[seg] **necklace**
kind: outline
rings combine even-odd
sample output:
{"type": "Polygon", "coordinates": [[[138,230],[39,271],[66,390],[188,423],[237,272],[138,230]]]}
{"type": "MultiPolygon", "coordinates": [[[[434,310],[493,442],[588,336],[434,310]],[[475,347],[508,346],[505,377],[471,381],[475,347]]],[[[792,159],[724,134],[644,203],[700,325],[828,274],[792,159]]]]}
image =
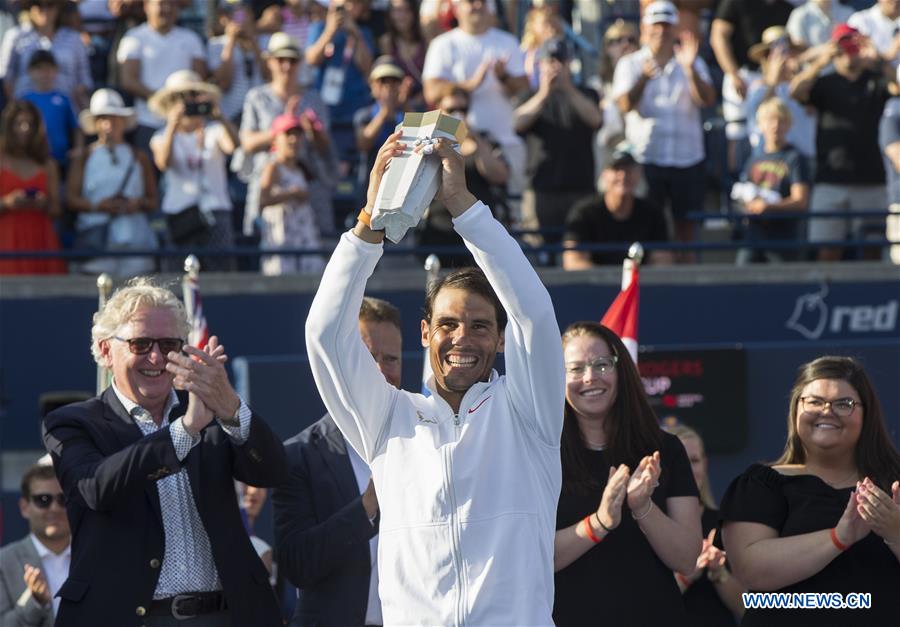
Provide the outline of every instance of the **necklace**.
{"type": "Polygon", "coordinates": [[[831,487],[835,489],[843,489],[838,487],[845,485],[849,481],[858,479],[859,473],[858,469],[854,469],[853,472],[842,479],[835,481],[830,481],[825,478],[821,473],[814,473],[818,477],[825,483],[831,487]]]}

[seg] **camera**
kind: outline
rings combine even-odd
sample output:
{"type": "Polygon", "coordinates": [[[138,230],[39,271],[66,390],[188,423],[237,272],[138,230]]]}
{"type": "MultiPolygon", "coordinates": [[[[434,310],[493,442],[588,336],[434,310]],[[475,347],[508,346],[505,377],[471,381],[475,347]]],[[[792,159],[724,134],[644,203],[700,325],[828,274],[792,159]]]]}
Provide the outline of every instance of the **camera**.
{"type": "Polygon", "coordinates": [[[212,111],[212,104],[208,102],[201,102],[187,101],[185,104],[185,115],[190,116],[209,116],[212,111]]]}

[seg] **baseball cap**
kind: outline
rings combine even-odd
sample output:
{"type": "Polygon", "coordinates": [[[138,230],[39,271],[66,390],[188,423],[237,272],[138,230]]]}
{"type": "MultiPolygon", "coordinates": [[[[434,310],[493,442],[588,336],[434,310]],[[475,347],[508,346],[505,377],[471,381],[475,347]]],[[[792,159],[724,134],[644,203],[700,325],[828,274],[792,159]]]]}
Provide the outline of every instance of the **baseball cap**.
{"type": "Polygon", "coordinates": [[[378,80],[384,78],[392,78],[401,80],[405,78],[406,74],[393,57],[388,55],[384,55],[377,58],[374,62],[370,71],[369,80],[378,80]]]}
{"type": "Polygon", "coordinates": [[[539,48],[537,56],[538,60],[542,60],[555,59],[561,62],[565,62],[571,59],[571,54],[567,42],[561,38],[552,38],[547,41],[539,48]]]}
{"type": "Polygon", "coordinates": [[[607,153],[603,163],[603,169],[614,169],[637,164],[638,163],[632,152],[632,147],[627,142],[621,142],[610,152],[607,153]]]}
{"type": "Polygon", "coordinates": [[[273,135],[278,135],[289,131],[301,127],[301,123],[299,117],[289,113],[285,113],[275,118],[272,124],[271,129],[273,135]]]}
{"type": "Polygon", "coordinates": [[[666,23],[672,25],[678,24],[679,18],[679,14],[677,9],[673,3],[667,0],[658,0],[648,5],[644,12],[642,23],[647,25],[661,23],[666,23]]]}
{"type": "Polygon", "coordinates": [[[831,41],[837,43],[842,52],[850,56],[854,56],[858,54],[860,50],[858,39],[859,35],[859,31],[845,23],[839,23],[833,28],[831,36],[831,41]]]}
{"type": "Polygon", "coordinates": [[[27,67],[30,69],[45,64],[56,66],[58,65],[54,55],[50,50],[40,49],[35,51],[29,59],[27,67]]]}
{"type": "Polygon", "coordinates": [[[297,40],[293,37],[283,32],[275,32],[269,39],[264,56],[279,58],[286,58],[301,59],[301,49],[297,40]]]}

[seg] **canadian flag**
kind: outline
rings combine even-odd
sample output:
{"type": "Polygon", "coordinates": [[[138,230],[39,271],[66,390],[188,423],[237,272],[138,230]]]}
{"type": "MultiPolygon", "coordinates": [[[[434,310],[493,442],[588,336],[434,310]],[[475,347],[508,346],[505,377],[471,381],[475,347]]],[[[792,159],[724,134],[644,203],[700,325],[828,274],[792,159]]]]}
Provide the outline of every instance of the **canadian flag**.
{"type": "Polygon", "coordinates": [[[638,322],[639,300],[639,263],[632,259],[626,259],[623,263],[622,289],[603,317],[600,323],[613,331],[621,338],[634,362],[638,362],[638,322]]]}

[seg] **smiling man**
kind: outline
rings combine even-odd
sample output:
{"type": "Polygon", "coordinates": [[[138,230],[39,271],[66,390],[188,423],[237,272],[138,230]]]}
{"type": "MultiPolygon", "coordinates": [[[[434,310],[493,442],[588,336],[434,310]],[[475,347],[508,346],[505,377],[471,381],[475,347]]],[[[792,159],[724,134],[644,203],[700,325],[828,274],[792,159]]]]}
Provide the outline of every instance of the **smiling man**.
{"type": "Polygon", "coordinates": [[[255,625],[262,627],[282,625],[266,571],[245,533],[234,492],[234,478],[257,487],[281,484],[287,472],[284,450],[278,438],[235,392],[226,376],[224,348],[213,335],[205,351],[185,344],[190,326],[183,306],[171,291],[152,285],[147,279],[136,279],[116,293],[94,317],[91,348],[96,362],[113,371],[112,385],[98,397],[55,410],[44,420],[44,439],[65,496],[73,536],[71,569],[57,596],[62,597],[56,626],[101,625],[167,627],[189,617],[192,627],[255,625]]]}
{"type": "Polygon", "coordinates": [[[558,326],[550,297],[516,242],[466,188],[463,159],[443,140],[439,140],[433,157],[442,159],[441,199],[479,267],[459,270],[436,282],[427,293],[421,329],[422,345],[428,347],[434,376],[428,381],[431,397],[400,390],[385,382],[359,333],[356,316],[366,284],[382,253],[383,232],[369,228],[371,211],[385,167],[402,148],[398,132],[380,149],[370,180],[367,202],[354,229],[342,236],[322,279],[307,320],[306,337],[311,367],[324,403],[345,437],[372,469],[380,510],[378,567],[384,625],[552,625],[555,507],[561,484],[559,451],[565,378],[558,326]],[[497,352],[505,352],[506,375],[499,376],[493,368],[497,352]]]}

